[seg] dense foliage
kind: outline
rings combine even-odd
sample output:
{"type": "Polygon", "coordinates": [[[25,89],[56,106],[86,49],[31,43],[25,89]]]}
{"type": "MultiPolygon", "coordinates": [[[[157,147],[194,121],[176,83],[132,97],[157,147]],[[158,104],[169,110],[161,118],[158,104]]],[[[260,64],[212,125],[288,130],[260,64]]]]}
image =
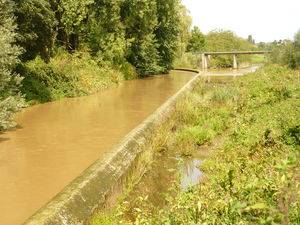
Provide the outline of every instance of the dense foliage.
{"type": "Polygon", "coordinates": [[[299,192],[300,182],[299,174],[300,140],[300,103],[299,99],[300,91],[299,74],[284,67],[270,65],[231,83],[223,84],[208,84],[204,82],[200,82],[193,91],[177,104],[176,111],[171,119],[161,126],[155,134],[148,147],[159,152],[173,152],[178,155],[208,155],[201,169],[206,175],[201,183],[185,191],[176,186],[171,191],[166,199],[168,203],[161,208],[152,204],[146,196],[140,196],[125,202],[116,210],[106,216],[100,214],[95,217],[92,224],[120,224],[300,224],[300,196],[299,192]]]}
{"type": "Polygon", "coordinates": [[[273,42],[269,47],[272,52],[270,55],[270,58],[271,62],[289,66],[289,67],[294,69],[296,68],[300,68],[300,31],[298,32],[297,32],[295,36],[294,41],[286,40],[285,41],[273,42]]]}
{"type": "Polygon", "coordinates": [[[74,97],[96,92],[123,79],[130,79],[161,73],[168,73],[172,68],[177,54],[185,51],[190,22],[187,11],[180,0],[83,0],[1,0],[1,31],[0,36],[1,46],[1,100],[5,100],[1,116],[3,121],[8,121],[11,113],[19,107],[14,107],[12,101],[16,101],[20,82],[24,85],[21,89],[27,100],[33,103],[50,101],[65,97],[74,97]],[[23,80],[18,77],[15,72],[19,73],[23,78],[23,80]]]}
{"type": "MultiPolygon", "coordinates": [[[[257,46],[251,40],[247,40],[239,37],[233,32],[228,30],[214,30],[210,32],[206,35],[202,34],[198,27],[194,27],[192,30],[188,41],[186,58],[191,62],[192,62],[190,66],[196,68],[200,66],[199,57],[199,53],[204,52],[232,51],[243,51],[256,50],[257,46]]],[[[213,56],[210,61],[210,67],[232,67],[233,63],[233,56],[213,56]]],[[[251,57],[247,56],[239,56],[239,62],[251,62],[251,57]]],[[[181,64],[185,64],[188,65],[183,58],[181,64]]]]}
{"type": "Polygon", "coordinates": [[[135,66],[140,75],[148,75],[157,73],[163,70],[159,65],[159,57],[158,46],[157,41],[155,37],[155,30],[158,24],[158,20],[156,16],[157,12],[157,8],[156,1],[127,0],[124,3],[124,7],[122,11],[122,15],[126,29],[126,38],[131,41],[128,51],[127,55],[127,59],[131,64],[135,66]]]}
{"type": "Polygon", "coordinates": [[[166,1],[158,0],[153,1],[147,0],[119,0],[115,1],[105,0],[86,0],[82,1],[74,0],[16,0],[17,7],[15,13],[17,20],[19,33],[20,37],[19,44],[26,50],[22,56],[22,60],[32,60],[39,55],[45,62],[49,62],[51,57],[55,56],[57,46],[62,47],[71,52],[84,49],[84,51],[90,52],[97,60],[101,60],[112,64],[112,67],[129,67],[128,63],[132,64],[136,69],[139,75],[143,76],[163,72],[167,72],[172,68],[175,55],[178,46],[182,6],[180,0],[170,0],[166,1]]]}
{"type": "Polygon", "coordinates": [[[181,29],[182,24],[180,24],[181,20],[185,20],[185,16],[181,14],[182,8],[179,0],[157,0],[157,11],[158,25],[155,31],[158,46],[158,50],[160,59],[159,60],[159,64],[163,69],[164,72],[168,72],[169,70],[173,68],[173,64],[178,50],[180,40],[179,40],[181,29]]]}
{"type": "Polygon", "coordinates": [[[21,90],[25,95],[26,100],[31,103],[35,103],[39,102],[41,103],[60,99],[64,97],[75,97],[95,93],[121,81],[123,75],[117,70],[113,70],[109,65],[102,63],[100,64],[87,53],[78,51],[72,54],[68,54],[65,50],[60,49],[60,50],[55,57],[50,59],[48,63],[44,62],[39,56],[34,60],[23,63],[23,65],[19,67],[19,71],[25,76],[21,90]]]}
{"type": "Polygon", "coordinates": [[[33,59],[39,55],[45,60],[49,60],[50,57],[53,50],[55,38],[55,31],[57,23],[55,19],[55,15],[51,8],[50,3],[46,0],[17,0],[15,13],[17,19],[18,31],[20,37],[18,41],[18,44],[23,47],[26,51],[23,52],[22,59],[25,60],[33,59]]]}
{"type": "MultiPolygon", "coordinates": [[[[209,33],[206,37],[206,45],[205,50],[208,51],[212,52],[217,51],[236,51],[251,50],[255,49],[255,46],[251,43],[246,40],[241,38],[237,36],[231,31],[225,31],[221,30],[219,31],[213,31],[209,33]]],[[[217,56],[212,59],[212,64],[213,66],[222,67],[231,67],[233,63],[233,58],[230,56],[217,56]]],[[[239,61],[243,61],[244,59],[242,56],[239,61]]]]}
{"type": "Polygon", "coordinates": [[[23,100],[20,94],[19,95],[18,87],[22,79],[16,74],[12,72],[15,65],[18,61],[17,57],[21,53],[21,49],[15,45],[16,39],[15,26],[13,14],[14,6],[15,6],[13,2],[9,0],[0,0],[0,9],[1,7],[0,16],[0,130],[6,129],[12,127],[14,124],[11,119],[13,113],[15,112],[23,106],[23,100]]]}
{"type": "Polygon", "coordinates": [[[191,32],[191,36],[188,43],[187,48],[187,50],[188,52],[199,53],[203,52],[206,46],[206,40],[204,34],[200,31],[199,27],[194,27],[191,32]]]}

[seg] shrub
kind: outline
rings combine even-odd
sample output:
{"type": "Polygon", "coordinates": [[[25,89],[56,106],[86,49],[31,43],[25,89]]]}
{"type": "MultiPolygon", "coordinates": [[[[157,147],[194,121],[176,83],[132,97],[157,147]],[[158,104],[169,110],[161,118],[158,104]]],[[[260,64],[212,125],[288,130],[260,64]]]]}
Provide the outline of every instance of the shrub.
{"type": "Polygon", "coordinates": [[[181,56],[176,58],[174,62],[174,67],[177,68],[197,69],[199,68],[201,61],[200,56],[196,54],[189,52],[185,53],[184,52],[181,56]]]}
{"type": "Polygon", "coordinates": [[[31,101],[44,102],[56,100],[65,97],[72,97],[81,96],[94,93],[106,88],[112,84],[117,83],[124,78],[120,72],[113,69],[106,63],[101,61],[98,62],[87,53],[77,52],[72,55],[60,50],[55,57],[51,58],[50,63],[45,63],[42,59],[38,57],[34,60],[23,64],[20,69],[21,72],[24,76],[22,91],[26,96],[27,101],[31,101]]]}

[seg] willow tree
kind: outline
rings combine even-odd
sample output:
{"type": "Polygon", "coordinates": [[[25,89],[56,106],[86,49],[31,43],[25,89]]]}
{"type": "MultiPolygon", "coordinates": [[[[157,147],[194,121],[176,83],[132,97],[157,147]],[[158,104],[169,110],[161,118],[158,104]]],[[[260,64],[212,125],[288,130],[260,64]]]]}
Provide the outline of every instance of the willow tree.
{"type": "Polygon", "coordinates": [[[159,73],[163,70],[159,64],[160,60],[158,49],[158,45],[156,39],[155,31],[158,24],[157,16],[157,8],[156,1],[148,0],[125,0],[122,6],[121,12],[122,20],[125,26],[126,34],[126,39],[130,41],[130,46],[128,49],[126,56],[127,60],[133,65],[135,66],[138,72],[142,76],[146,76],[152,74],[159,73]]]}
{"type": "Polygon", "coordinates": [[[0,62],[0,130],[7,129],[15,125],[12,121],[12,115],[17,111],[23,106],[23,100],[18,91],[18,86],[21,82],[21,78],[17,75],[12,72],[15,65],[18,61],[18,57],[21,52],[19,47],[15,45],[16,40],[16,36],[14,20],[13,13],[14,3],[10,0],[0,0],[0,62]]]}

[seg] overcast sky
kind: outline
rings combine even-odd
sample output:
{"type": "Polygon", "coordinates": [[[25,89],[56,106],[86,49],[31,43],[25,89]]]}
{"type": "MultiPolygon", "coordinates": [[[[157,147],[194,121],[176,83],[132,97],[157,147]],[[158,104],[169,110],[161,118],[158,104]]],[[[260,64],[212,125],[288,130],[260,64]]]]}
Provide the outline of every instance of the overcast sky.
{"type": "Polygon", "coordinates": [[[199,26],[201,30],[205,33],[211,30],[220,28],[233,30],[237,35],[246,38],[250,33],[257,42],[262,41],[270,41],[282,39],[292,39],[294,35],[300,28],[300,0],[181,0],[187,7],[193,18],[193,24],[199,26]]]}

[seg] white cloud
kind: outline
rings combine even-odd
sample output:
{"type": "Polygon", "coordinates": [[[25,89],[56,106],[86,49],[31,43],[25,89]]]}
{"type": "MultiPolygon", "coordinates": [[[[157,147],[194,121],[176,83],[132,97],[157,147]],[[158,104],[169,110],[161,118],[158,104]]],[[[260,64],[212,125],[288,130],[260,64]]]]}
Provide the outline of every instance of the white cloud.
{"type": "Polygon", "coordinates": [[[300,0],[221,0],[182,0],[183,4],[185,4],[191,13],[194,25],[199,26],[202,31],[206,33],[211,30],[220,28],[233,30],[240,36],[246,38],[250,33],[258,41],[270,41],[282,39],[292,39],[294,35],[300,28],[300,0]]]}

